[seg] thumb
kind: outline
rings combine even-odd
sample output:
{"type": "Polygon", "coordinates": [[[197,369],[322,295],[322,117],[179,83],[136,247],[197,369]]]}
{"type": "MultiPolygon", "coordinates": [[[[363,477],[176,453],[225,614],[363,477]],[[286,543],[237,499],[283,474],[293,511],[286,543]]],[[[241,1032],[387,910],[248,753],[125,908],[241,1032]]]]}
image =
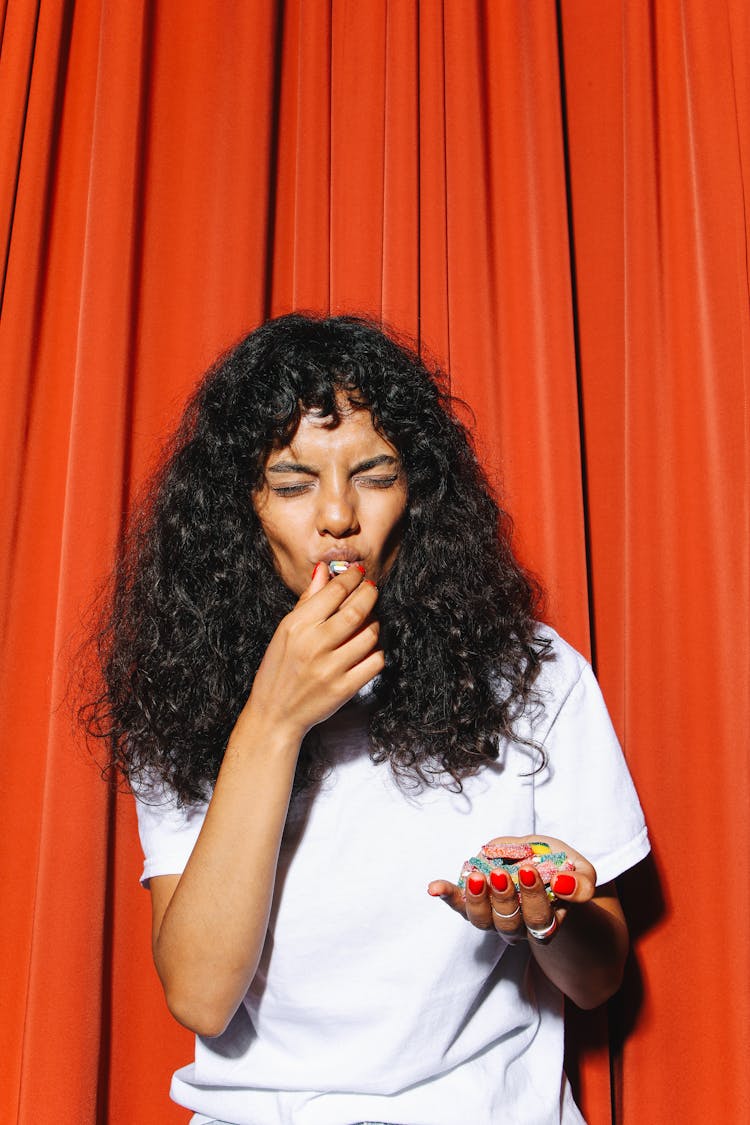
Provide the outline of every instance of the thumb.
{"type": "Polygon", "coordinates": [[[429,883],[427,890],[432,897],[440,898],[448,904],[451,908],[466,917],[465,895],[464,891],[459,887],[451,882],[446,880],[434,880],[429,883]]]}

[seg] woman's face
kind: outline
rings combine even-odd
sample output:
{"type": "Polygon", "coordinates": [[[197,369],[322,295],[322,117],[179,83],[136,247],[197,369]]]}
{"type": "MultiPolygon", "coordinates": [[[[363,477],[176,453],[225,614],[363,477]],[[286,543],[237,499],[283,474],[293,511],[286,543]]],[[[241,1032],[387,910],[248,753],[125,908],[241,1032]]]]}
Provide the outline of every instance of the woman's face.
{"type": "Polygon", "coordinates": [[[388,572],[399,550],[407,498],[406,478],[396,449],[374,429],[369,410],[342,408],[339,423],[331,428],[329,419],[313,412],[304,414],[290,445],[274,450],[267,459],[262,486],[253,494],[253,506],[269,542],[277,568],[285,584],[298,596],[308,587],[315,564],[336,559],[361,563],[369,579],[376,583],[388,572]]]}

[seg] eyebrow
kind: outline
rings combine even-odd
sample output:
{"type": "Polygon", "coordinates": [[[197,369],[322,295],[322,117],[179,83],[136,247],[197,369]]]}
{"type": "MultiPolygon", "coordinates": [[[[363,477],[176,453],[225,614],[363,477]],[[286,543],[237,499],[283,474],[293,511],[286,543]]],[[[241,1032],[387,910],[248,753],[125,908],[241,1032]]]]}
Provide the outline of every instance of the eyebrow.
{"type": "MultiPolygon", "coordinates": [[[[286,473],[299,473],[314,476],[319,476],[319,470],[311,466],[299,462],[281,461],[267,468],[267,472],[279,474],[286,473]]],[[[399,463],[398,458],[391,455],[382,454],[362,461],[352,467],[351,476],[384,465],[397,467],[399,463]]]]}

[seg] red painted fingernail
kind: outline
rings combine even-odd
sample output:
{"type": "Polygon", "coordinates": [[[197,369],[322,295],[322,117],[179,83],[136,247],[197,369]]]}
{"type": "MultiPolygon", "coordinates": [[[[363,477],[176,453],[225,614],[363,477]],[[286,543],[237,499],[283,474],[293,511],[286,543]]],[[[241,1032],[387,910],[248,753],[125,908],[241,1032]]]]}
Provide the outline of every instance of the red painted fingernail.
{"type": "Polygon", "coordinates": [[[364,566],[358,563],[359,564],[355,564],[357,569],[363,574],[364,576],[366,572],[364,566]]]}
{"type": "Polygon", "coordinates": [[[535,873],[531,870],[522,868],[519,873],[519,877],[521,882],[525,887],[530,888],[534,886],[536,881],[535,873]]]}
{"type": "Polygon", "coordinates": [[[368,584],[376,588],[377,590],[377,588],[376,584],[369,579],[365,578],[364,580],[364,584],[368,584]]]}
{"type": "Polygon", "coordinates": [[[558,874],[555,878],[552,884],[553,891],[557,894],[569,895],[574,892],[576,885],[576,881],[574,876],[567,874],[558,874]]]}
{"type": "Polygon", "coordinates": [[[468,878],[467,883],[469,891],[474,895],[480,895],[482,892],[485,885],[485,879],[480,875],[473,875],[468,878]]]}
{"type": "Polygon", "coordinates": [[[316,563],[316,564],[313,569],[311,578],[312,577],[313,579],[315,576],[320,563],[316,563]]]}
{"type": "Polygon", "coordinates": [[[493,870],[490,875],[490,880],[494,889],[501,892],[507,890],[508,884],[508,877],[506,873],[501,871],[493,870]]]}

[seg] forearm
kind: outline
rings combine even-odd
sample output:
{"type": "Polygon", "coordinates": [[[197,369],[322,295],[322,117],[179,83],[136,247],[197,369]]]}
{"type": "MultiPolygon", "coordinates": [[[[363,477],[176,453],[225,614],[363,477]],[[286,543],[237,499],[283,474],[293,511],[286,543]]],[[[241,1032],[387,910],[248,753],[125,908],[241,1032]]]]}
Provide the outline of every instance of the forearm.
{"type": "Polygon", "coordinates": [[[167,877],[159,887],[152,886],[154,957],[170,1009],[179,1021],[202,1035],[219,1035],[233,1014],[255,975],[264,944],[275,885],[278,858],[301,742],[306,732],[332,715],[383,667],[384,657],[378,646],[378,624],[372,617],[378,589],[354,566],[332,580],[326,567],[318,566],[294,610],[280,621],[254,678],[251,695],[232,733],[198,840],[182,877],[167,877]]]}
{"type": "Polygon", "coordinates": [[[572,903],[565,908],[565,915],[558,930],[547,944],[529,939],[532,954],[546,976],[579,1007],[586,1009],[595,1007],[609,998],[620,985],[629,942],[627,927],[616,897],[602,896],[580,904],[572,903]]]}
{"type": "Polygon", "coordinates": [[[179,1021],[202,1035],[220,1034],[235,1011],[254,976],[264,944],[275,881],[277,863],[301,738],[277,728],[271,729],[247,708],[232,734],[197,844],[154,934],[154,958],[170,1009],[179,1021]]]}

